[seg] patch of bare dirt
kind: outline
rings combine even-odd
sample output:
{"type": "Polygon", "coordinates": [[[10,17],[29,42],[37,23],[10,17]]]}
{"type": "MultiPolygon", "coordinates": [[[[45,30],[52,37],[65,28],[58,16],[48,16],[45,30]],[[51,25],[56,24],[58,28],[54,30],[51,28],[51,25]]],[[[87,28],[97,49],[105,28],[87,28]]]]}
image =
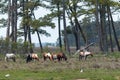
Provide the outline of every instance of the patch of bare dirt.
{"type": "Polygon", "coordinates": [[[116,79],[119,80],[120,80],[120,76],[117,76],[116,79]]]}

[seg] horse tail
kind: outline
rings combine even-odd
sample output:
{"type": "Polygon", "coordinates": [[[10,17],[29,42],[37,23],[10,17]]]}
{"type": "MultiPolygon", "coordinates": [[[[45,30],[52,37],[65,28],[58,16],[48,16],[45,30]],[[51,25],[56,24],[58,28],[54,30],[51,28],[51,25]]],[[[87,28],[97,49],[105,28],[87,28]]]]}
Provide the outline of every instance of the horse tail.
{"type": "Polygon", "coordinates": [[[63,53],[64,60],[67,61],[67,56],[63,53]]]}

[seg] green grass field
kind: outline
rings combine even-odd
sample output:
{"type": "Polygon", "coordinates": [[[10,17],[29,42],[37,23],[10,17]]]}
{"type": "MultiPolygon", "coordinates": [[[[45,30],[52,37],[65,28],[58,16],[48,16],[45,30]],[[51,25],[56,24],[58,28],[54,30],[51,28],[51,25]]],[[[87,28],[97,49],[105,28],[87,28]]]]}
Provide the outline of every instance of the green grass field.
{"type": "Polygon", "coordinates": [[[69,57],[67,62],[63,61],[61,62],[53,61],[55,62],[51,61],[48,60],[44,62],[42,58],[41,59],[38,63],[38,61],[33,61],[29,63],[25,63],[25,59],[18,58],[17,61],[18,62],[11,62],[13,61],[6,62],[2,59],[1,58],[0,65],[0,80],[120,80],[120,59],[118,54],[116,58],[116,54],[113,54],[109,56],[97,55],[91,58],[90,56],[85,62],[84,60],[80,61],[79,62],[78,57],[69,57]],[[83,71],[84,72],[80,72],[81,68],[83,71]]]}

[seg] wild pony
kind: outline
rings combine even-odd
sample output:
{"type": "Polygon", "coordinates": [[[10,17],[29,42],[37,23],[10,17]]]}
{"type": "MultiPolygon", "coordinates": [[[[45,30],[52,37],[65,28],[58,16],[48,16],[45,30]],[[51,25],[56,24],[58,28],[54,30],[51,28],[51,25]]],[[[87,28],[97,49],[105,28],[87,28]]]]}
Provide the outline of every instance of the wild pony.
{"type": "Polygon", "coordinates": [[[39,58],[37,54],[35,53],[31,53],[33,54],[28,54],[27,56],[26,63],[27,63],[33,60],[38,60],[39,62],[39,58]]]}
{"type": "Polygon", "coordinates": [[[5,57],[5,61],[9,62],[7,61],[10,59],[12,59],[15,63],[16,61],[16,55],[13,53],[6,53],[5,57]]]}
{"type": "Polygon", "coordinates": [[[67,58],[65,54],[63,53],[58,53],[56,54],[52,54],[52,58],[53,60],[57,59],[59,61],[63,60],[67,61],[67,58]]]}
{"type": "Polygon", "coordinates": [[[92,56],[93,58],[93,53],[88,51],[80,51],[79,56],[79,60],[83,58],[86,60],[88,56],[92,56]]]}
{"type": "Polygon", "coordinates": [[[43,54],[44,61],[46,61],[46,59],[52,60],[52,55],[48,52],[47,54],[46,52],[44,53],[43,54]]]}

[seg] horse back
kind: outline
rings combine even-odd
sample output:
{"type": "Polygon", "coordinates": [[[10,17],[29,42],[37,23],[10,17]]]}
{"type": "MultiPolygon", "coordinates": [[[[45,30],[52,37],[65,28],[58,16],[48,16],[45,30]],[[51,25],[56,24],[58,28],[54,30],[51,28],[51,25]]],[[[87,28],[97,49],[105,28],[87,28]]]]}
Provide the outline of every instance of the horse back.
{"type": "Polygon", "coordinates": [[[7,53],[6,56],[7,57],[15,57],[15,54],[11,53],[7,53]]]}
{"type": "Polygon", "coordinates": [[[38,58],[38,55],[34,53],[30,55],[32,56],[30,57],[34,58],[38,58]]]}

